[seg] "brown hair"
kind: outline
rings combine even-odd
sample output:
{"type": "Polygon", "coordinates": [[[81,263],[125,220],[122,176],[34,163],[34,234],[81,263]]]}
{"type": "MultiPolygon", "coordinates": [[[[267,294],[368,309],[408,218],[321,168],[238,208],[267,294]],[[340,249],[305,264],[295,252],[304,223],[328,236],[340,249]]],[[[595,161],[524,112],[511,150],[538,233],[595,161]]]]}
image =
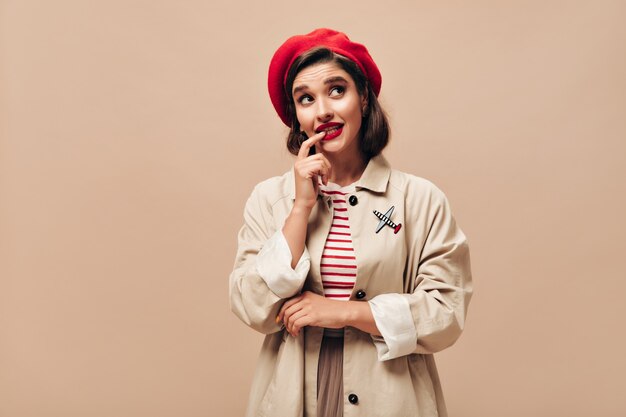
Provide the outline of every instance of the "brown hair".
{"type": "Polygon", "coordinates": [[[298,56],[288,71],[285,86],[285,93],[288,97],[287,104],[287,114],[292,123],[287,139],[287,148],[291,154],[297,155],[303,141],[307,139],[306,133],[300,131],[300,125],[297,118],[292,92],[293,83],[296,76],[301,70],[314,64],[330,62],[337,64],[353,78],[359,95],[367,97],[367,102],[359,134],[359,148],[366,160],[377,155],[385,148],[389,141],[390,129],[386,114],[380,105],[367,78],[355,62],[325,47],[316,47],[298,56]]]}

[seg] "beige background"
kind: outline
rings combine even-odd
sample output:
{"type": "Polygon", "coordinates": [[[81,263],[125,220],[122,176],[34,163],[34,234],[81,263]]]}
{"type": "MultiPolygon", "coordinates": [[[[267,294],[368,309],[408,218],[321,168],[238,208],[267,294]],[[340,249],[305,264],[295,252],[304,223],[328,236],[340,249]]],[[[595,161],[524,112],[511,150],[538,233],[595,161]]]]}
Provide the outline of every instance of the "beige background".
{"type": "Polygon", "coordinates": [[[285,129],[275,114],[266,92],[266,71],[273,51],[289,36],[325,26],[340,29],[368,47],[383,73],[381,100],[390,114],[394,137],[385,154],[395,167],[429,179],[445,191],[460,225],[469,238],[476,289],[465,332],[457,344],[436,356],[451,416],[625,416],[624,359],[626,195],[626,1],[497,1],[449,2],[421,1],[281,2],[6,0],[1,2],[0,97],[0,417],[143,416],[242,416],[262,337],[235,318],[228,308],[228,277],[233,263],[244,202],[255,183],[290,169],[293,160],[284,148],[285,129]]]}

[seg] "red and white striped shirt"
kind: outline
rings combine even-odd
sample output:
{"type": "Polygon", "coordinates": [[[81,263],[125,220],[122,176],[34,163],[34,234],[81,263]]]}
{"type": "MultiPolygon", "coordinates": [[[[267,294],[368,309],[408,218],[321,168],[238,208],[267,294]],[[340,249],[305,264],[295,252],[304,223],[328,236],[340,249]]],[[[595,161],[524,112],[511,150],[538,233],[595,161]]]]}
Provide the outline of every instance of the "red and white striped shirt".
{"type": "Polygon", "coordinates": [[[354,183],[343,187],[329,181],[327,186],[320,183],[320,193],[331,197],[333,212],[332,224],[322,254],[320,269],[323,287],[325,296],[337,300],[348,301],[356,281],[357,271],[356,257],[352,241],[348,216],[347,197],[355,191],[354,183]]]}

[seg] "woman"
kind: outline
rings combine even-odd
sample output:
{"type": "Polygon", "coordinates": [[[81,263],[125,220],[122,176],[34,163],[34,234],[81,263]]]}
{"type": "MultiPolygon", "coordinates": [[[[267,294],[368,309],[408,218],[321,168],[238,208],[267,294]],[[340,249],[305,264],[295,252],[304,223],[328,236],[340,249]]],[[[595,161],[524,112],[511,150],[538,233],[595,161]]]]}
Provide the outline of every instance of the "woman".
{"type": "Polygon", "coordinates": [[[230,301],[233,312],[251,328],[266,334],[250,394],[247,416],[397,416],[443,416],[447,415],[433,354],[453,344],[461,334],[472,292],[468,241],[455,221],[444,193],[428,180],[392,169],[381,153],[388,141],[388,122],[377,100],[381,84],[380,72],[364,45],[352,42],[344,33],[320,28],[308,34],[291,37],[278,48],[270,64],[268,84],[271,100],[281,120],[290,128],[286,147],[297,157],[292,171],[257,184],[245,205],[243,226],[238,235],[238,250],[230,280],[230,301]]]}

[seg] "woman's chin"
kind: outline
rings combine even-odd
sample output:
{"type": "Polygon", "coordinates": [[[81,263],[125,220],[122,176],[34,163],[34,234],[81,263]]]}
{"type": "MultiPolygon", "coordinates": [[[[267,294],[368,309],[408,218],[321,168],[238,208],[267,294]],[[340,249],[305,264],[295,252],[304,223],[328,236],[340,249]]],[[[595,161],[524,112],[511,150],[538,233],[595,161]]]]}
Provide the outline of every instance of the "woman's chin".
{"type": "Polygon", "coordinates": [[[321,148],[323,152],[330,153],[334,153],[340,151],[342,147],[337,143],[324,143],[321,148]]]}

